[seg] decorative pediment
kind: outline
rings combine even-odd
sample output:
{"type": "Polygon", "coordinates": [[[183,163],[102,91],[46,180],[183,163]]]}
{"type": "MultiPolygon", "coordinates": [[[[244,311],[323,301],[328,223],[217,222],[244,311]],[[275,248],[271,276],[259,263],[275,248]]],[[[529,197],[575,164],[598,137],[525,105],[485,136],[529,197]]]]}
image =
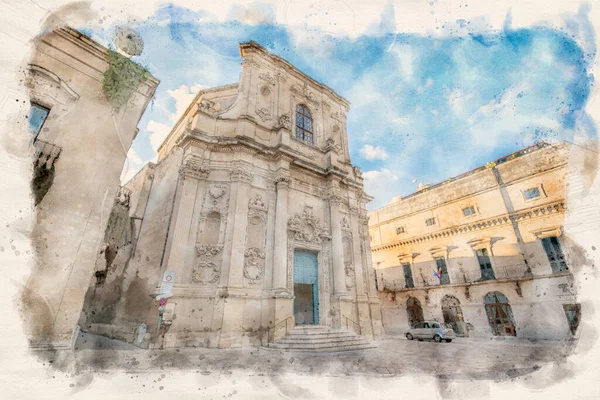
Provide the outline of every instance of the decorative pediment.
{"type": "Polygon", "coordinates": [[[447,247],[445,246],[438,246],[436,247],[430,248],[429,251],[432,256],[432,257],[436,257],[447,256],[447,247]]]}
{"type": "Polygon", "coordinates": [[[54,73],[38,65],[30,64],[29,67],[29,73],[25,83],[28,88],[32,91],[34,96],[38,97],[43,96],[49,96],[56,104],[65,104],[69,101],[77,101],[81,96],[71,88],[67,83],[54,73]]]}
{"type": "Polygon", "coordinates": [[[557,227],[549,228],[532,232],[539,239],[541,239],[549,237],[558,237],[562,235],[562,228],[563,227],[559,226],[557,227]]]}
{"type": "Polygon", "coordinates": [[[472,248],[473,250],[477,250],[490,247],[491,242],[491,238],[485,237],[484,238],[480,238],[471,240],[467,242],[472,248]]]}
{"type": "Polygon", "coordinates": [[[298,241],[313,243],[322,243],[323,239],[329,238],[327,229],[318,218],[313,215],[313,208],[306,205],[302,214],[295,214],[288,222],[288,229],[290,232],[292,238],[298,241]]]}

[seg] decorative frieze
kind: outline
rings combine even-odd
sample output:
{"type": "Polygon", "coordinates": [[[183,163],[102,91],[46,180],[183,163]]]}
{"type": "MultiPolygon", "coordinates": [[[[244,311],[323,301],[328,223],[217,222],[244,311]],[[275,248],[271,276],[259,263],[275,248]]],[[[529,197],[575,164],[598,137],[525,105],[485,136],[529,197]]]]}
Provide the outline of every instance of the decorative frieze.
{"type": "Polygon", "coordinates": [[[335,121],[336,120],[341,123],[345,121],[346,117],[346,115],[342,113],[336,112],[335,112],[331,114],[331,119],[332,117],[335,121]]]}
{"type": "Polygon", "coordinates": [[[258,283],[262,278],[264,274],[264,262],[266,255],[263,251],[257,248],[249,248],[245,250],[244,255],[245,259],[243,273],[245,278],[248,279],[249,283],[254,284],[258,283]]]}

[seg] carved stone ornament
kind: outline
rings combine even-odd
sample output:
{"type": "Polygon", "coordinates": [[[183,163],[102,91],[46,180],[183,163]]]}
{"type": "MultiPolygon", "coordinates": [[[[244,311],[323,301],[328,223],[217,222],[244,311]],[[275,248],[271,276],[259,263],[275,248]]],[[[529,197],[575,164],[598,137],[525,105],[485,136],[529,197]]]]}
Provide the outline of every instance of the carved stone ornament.
{"type": "Polygon", "coordinates": [[[276,81],[275,77],[274,77],[268,72],[263,73],[259,74],[259,78],[267,82],[271,85],[275,85],[276,81]]]}
{"type": "Polygon", "coordinates": [[[316,96],[313,92],[309,90],[306,84],[302,85],[299,84],[295,84],[291,86],[290,90],[295,93],[302,96],[307,100],[311,102],[316,105],[318,102],[316,96]]]}
{"type": "Polygon", "coordinates": [[[353,169],[354,175],[358,178],[362,178],[362,173],[360,167],[356,166],[354,166],[353,169]]]}
{"type": "Polygon", "coordinates": [[[344,216],[341,221],[340,224],[342,229],[345,230],[351,230],[351,227],[349,222],[346,216],[344,216]]]}
{"type": "Polygon", "coordinates": [[[186,177],[186,176],[198,179],[203,179],[201,180],[207,179],[210,171],[209,169],[202,165],[198,161],[191,159],[189,159],[184,161],[184,162],[180,168],[179,172],[182,176],[186,177]]]}
{"type": "Polygon", "coordinates": [[[335,134],[336,133],[340,131],[339,125],[335,124],[334,124],[332,128],[332,130],[335,134]]]}
{"type": "Polygon", "coordinates": [[[244,276],[249,280],[249,283],[253,284],[258,283],[261,279],[263,275],[264,271],[264,260],[266,256],[264,252],[257,248],[249,248],[244,251],[245,260],[243,272],[244,276]]]}
{"type": "Polygon", "coordinates": [[[210,187],[209,192],[212,198],[217,199],[225,194],[226,190],[226,186],[224,185],[215,185],[210,187]]]}
{"type": "Polygon", "coordinates": [[[201,99],[200,103],[199,104],[199,110],[203,112],[212,116],[214,116],[218,113],[219,109],[218,105],[214,102],[211,101],[207,99],[201,99]]]}
{"type": "Polygon", "coordinates": [[[209,263],[200,262],[193,267],[192,274],[192,282],[202,284],[207,284],[216,283],[220,276],[220,268],[216,264],[211,262],[209,263]]]}
{"type": "Polygon", "coordinates": [[[256,110],[256,114],[260,117],[263,122],[270,121],[271,121],[272,118],[270,112],[265,108],[261,108],[256,110]]]}
{"type": "Polygon", "coordinates": [[[249,202],[249,208],[253,209],[257,209],[263,211],[267,211],[267,205],[263,202],[262,197],[259,193],[257,195],[250,199],[249,202]]]}
{"type": "Polygon", "coordinates": [[[332,118],[340,122],[344,121],[346,117],[345,114],[340,113],[338,112],[334,112],[331,116],[332,118]]]}
{"type": "Polygon", "coordinates": [[[324,238],[328,238],[327,228],[323,226],[320,220],[313,215],[312,207],[306,205],[302,214],[296,214],[288,220],[288,229],[291,235],[291,238],[297,241],[320,244],[322,243],[324,238]]]}
{"type": "Polygon", "coordinates": [[[131,190],[127,188],[123,187],[120,187],[117,193],[115,198],[115,202],[123,206],[128,208],[130,204],[130,202],[131,190]]]}
{"type": "Polygon", "coordinates": [[[193,283],[205,284],[216,283],[220,276],[220,268],[217,264],[213,262],[213,258],[221,251],[222,247],[218,246],[203,246],[197,245],[196,248],[198,256],[198,261],[192,271],[192,275],[191,279],[193,283]]]}
{"type": "Polygon", "coordinates": [[[253,175],[245,169],[241,168],[236,168],[231,171],[230,175],[232,181],[240,181],[248,183],[251,183],[253,179],[253,175]]]}
{"type": "Polygon", "coordinates": [[[279,121],[278,122],[280,127],[285,127],[283,128],[290,129],[291,127],[291,122],[290,115],[289,113],[285,113],[279,117],[279,121]]]}

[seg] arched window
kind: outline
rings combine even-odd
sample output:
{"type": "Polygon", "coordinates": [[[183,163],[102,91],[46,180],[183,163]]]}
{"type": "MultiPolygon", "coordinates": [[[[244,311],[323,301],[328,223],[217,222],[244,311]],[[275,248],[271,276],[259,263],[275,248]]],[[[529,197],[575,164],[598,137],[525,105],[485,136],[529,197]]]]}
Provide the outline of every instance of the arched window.
{"type": "Polygon", "coordinates": [[[484,298],[485,307],[489,323],[495,336],[516,336],[516,329],[511,307],[508,300],[505,295],[499,292],[489,292],[484,298]]]}
{"type": "Polygon", "coordinates": [[[309,110],[305,105],[299,104],[296,108],[296,139],[312,145],[313,143],[313,120],[311,114],[309,110]]]}

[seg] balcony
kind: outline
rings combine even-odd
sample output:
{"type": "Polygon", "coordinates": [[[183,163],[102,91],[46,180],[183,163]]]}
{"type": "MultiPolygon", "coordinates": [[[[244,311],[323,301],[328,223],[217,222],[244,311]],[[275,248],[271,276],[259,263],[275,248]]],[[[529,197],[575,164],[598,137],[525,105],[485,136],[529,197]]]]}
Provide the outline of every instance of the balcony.
{"type": "Polygon", "coordinates": [[[421,288],[458,285],[468,285],[489,282],[508,281],[532,278],[527,273],[527,268],[525,264],[499,267],[494,270],[494,276],[487,279],[482,278],[481,271],[468,271],[460,270],[450,275],[450,282],[446,283],[440,284],[440,280],[434,277],[416,276],[413,277],[414,287],[407,287],[406,283],[404,278],[397,279],[389,281],[384,279],[383,286],[383,291],[390,291],[394,292],[414,289],[415,288],[421,288]]]}

